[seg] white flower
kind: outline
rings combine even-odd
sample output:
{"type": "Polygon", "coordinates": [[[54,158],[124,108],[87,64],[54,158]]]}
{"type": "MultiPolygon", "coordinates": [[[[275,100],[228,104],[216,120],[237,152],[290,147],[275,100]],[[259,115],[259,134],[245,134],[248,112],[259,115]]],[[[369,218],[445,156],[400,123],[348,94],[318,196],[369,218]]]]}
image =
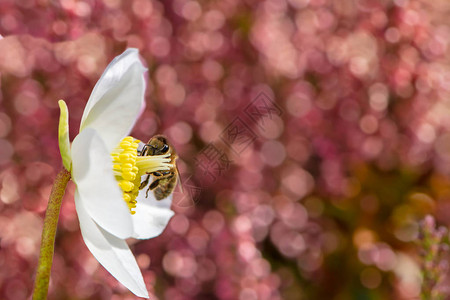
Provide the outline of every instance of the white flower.
{"type": "Polygon", "coordinates": [[[157,202],[151,192],[146,199],[144,189],[140,194],[138,188],[143,173],[158,170],[169,169],[169,159],[164,156],[156,156],[136,157],[138,141],[127,136],[145,105],[144,99],[145,83],[144,74],[146,70],[140,61],[137,49],[128,49],[110,63],[97,83],[87,103],[81,120],[80,131],[70,147],[67,132],[67,109],[64,102],[60,101],[61,112],[60,131],[60,148],[65,167],[71,171],[72,179],[76,183],[75,202],[83,238],[88,248],[97,260],[121,283],[137,296],[148,298],[148,293],[141,273],[136,261],[125,240],[127,238],[147,239],[157,236],[163,231],[173,214],[170,209],[172,196],[157,202]]]}

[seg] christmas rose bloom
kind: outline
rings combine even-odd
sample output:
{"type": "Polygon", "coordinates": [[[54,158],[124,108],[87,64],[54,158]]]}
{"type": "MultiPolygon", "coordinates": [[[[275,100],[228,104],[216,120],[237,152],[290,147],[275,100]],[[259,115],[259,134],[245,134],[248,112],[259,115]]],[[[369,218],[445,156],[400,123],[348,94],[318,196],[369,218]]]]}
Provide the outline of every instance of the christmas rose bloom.
{"type": "Polygon", "coordinates": [[[68,113],[64,100],[59,102],[61,110],[59,141],[64,166],[71,171],[72,179],[76,185],[75,202],[83,238],[88,248],[97,260],[120,282],[137,296],[148,298],[148,293],[141,273],[136,261],[125,240],[129,238],[148,239],[157,236],[163,231],[173,214],[170,208],[172,200],[171,196],[161,201],[156,201],[151,192],[147,199],[144,192],[140,193],[139,188],[141,176],[148,172],[170,169],[168,155],[137,157],[138,140],[128,136],[140,113],[145,107],[144,97],[146,68],[141,63],[137,49],[127,49],[124,53],[114,59],[106,69],[94,88],[84,110],[79,133],[70,145],[68,134],[68,113]]]}

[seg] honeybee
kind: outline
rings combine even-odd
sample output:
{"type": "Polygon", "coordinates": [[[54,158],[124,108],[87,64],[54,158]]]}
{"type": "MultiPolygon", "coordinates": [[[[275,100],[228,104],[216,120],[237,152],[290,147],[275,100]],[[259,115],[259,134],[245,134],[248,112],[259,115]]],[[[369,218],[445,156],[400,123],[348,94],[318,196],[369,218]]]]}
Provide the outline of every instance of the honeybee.
{"type": "Polygon", "coordinates": [[[162,155],[170,153],[170,164],[174,165],[168,170],[166,170],[149,173],[144,181],[140,185],[139,189],[145,188],[149,183],[151,176],[153,176],[154,180],[149,186],[146,192],[146,199],[148,196],[148,192],[152,190],[157,200],[161,200],[166,198],[174,191],[179,177],[179,173],[176,164],[177,155],[173,146],[169,144],[166,137],[162,135],[154,135],[144,146],[139,155],[144,156],[162,155]]]}

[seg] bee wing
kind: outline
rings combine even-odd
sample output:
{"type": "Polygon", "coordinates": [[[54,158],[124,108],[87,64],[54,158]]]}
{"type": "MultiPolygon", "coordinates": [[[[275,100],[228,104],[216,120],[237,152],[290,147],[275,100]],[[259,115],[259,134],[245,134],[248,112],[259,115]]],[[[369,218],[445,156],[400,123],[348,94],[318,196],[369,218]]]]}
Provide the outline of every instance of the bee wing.
{"type": "Polygon", "coordinates": [[[178,180],[179,185],[181,193],[184,193],[183,188],[181,177],[177,166],[175,166],[175,175],[177,176],[175,176],[178,180]]]}

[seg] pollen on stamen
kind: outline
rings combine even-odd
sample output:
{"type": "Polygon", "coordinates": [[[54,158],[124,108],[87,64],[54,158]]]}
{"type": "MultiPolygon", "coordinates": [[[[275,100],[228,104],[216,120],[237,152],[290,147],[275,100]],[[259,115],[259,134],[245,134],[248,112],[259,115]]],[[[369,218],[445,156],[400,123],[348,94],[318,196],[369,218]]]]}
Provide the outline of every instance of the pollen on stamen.
{"type": "Polygon", "coordinates": [[[147,174],[158,171],[167,170],[171,167],[170,163],[170,155],[138,156],[138,151],[137,151],[140,141],[130,136],[126,136],[118,145],[111,154],[113,161],[113,171],[119,186],[123,193],[123,198],[129,208],[131,214],[135,214],[136,203],[137,203],[136,199],[139,193],[139,188],[141,181],[141,176],[147,174]]]}
{"type": "Polygon", "coordinates": [[[128,136],[123,139],[116,148],[111,155],[113,160],[113,170],[119,186],[123,193],[123,198],[130,210],[130,214],[135,214],[134,209],[137,205],[135,200],[139,192],[139,182],[136,182],[139,170],[136,166],[137,149],[140,141],[128,136]]]}

